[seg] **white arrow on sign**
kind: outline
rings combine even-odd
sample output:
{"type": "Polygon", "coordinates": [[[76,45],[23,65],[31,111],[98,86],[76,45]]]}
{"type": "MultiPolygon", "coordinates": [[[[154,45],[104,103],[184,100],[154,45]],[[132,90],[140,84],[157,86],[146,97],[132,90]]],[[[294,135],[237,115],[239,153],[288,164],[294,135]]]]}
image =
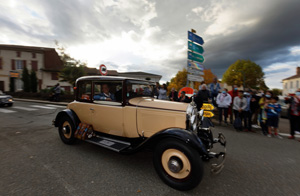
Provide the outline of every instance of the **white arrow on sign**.
{"type": "Polygon", "coordinates": [[[187,71],[190,73],[197,75],[204,75],[204,72],[198,69],[194,69],[190,67],[188,67],[187,71]]]}
{"type": "Polygon", "coordinates": [[[186,75],[189,77],[187,77],[189,81],[201,82],[205,79],[201,76],[195,75],[190,74],[186,75]]]}

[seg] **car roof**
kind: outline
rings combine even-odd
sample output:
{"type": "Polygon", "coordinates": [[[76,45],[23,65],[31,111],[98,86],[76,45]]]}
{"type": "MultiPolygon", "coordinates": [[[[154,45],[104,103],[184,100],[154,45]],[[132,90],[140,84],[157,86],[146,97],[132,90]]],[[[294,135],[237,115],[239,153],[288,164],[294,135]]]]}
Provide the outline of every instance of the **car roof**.
{"type": "Polygon", "coordinates": [[[128,77],[112,76],[85,76],[78,78],[76,81],[76,83],[80,81],[87,80],[91,80],[108,81],[117,81],[132,80],[145,82],[154,83],[153,81],[144,80],[133,78],[128,77]]]}

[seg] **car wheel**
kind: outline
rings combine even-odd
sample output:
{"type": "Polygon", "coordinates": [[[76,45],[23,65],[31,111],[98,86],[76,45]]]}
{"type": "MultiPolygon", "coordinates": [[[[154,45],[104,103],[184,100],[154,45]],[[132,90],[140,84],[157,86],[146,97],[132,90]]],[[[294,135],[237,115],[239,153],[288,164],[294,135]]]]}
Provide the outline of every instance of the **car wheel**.
{"type": "Polygon", "coordinates": [[[59,125],[59,129],[58,129],[61,140],[66,144],[73,144],[75,140],[74,135],[75,131],[75,127],[73,123],[69,117],[65,116],[63,116],[61,120],[59,125]]]}
{"type": "Polygon", "coordinates": [[[8,103],[8,105],[10,108],[13,104],[14,103],[8,103]]]}
{"type": "Polygon", "coordinates": [[[189,190],[194,188],[201,182],[203,174],[203,164],[200,156],[198,152],[193,148],[185,143],[175,139],[169,139],[167,140],[163,140],[157,145],[155,150],[153,159],[154,165],[156,171],[160,177],[166,184],[175,189],[183,191],[189,190]]]}

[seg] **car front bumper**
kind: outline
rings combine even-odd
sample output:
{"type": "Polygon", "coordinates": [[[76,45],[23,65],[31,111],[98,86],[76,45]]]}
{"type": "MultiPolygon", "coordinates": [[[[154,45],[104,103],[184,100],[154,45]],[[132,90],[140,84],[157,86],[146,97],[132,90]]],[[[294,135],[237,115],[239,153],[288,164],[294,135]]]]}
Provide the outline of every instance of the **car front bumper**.
{"type": "Polygon", "coordinates": [[[209,152],[208,154],[210,159],[215,159],[216,162],[212,164],[211,165],[211,171],[213,174],[217,174],[221,172],[224,167],[225,160],[226,156],[226,140],[225,136],[221,133],[219,133],[217,138],[214,138],[214,145],[216,144],[220,144],[223,148],[222,152],[217,153],[213,152],[209,152]]]}

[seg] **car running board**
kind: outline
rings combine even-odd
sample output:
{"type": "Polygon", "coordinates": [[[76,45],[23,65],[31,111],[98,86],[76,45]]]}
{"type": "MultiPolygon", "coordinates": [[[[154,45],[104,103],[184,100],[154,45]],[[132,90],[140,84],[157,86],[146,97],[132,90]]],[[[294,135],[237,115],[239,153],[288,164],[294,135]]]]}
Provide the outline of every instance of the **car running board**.
{"type": "Polygon", "coordinates": [[[119,152],[131,146],[131,144],[127,142],[122,141],[109,138],[98,136],[97,136],[90,138],[85,140],[85,141],[102,147],[112,150],[116,152],[119,152]]]}

